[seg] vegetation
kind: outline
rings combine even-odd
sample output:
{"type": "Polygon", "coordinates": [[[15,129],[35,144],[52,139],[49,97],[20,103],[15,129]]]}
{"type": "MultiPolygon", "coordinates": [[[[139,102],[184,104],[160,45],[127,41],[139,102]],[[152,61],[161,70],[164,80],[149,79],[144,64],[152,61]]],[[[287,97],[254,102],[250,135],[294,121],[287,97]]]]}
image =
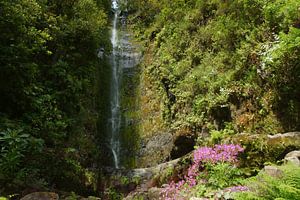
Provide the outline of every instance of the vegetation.
{"type": "Polygon", "coordinates": [[[246,189],[248,189],[241,186],[231,187],[237,185],[241,182],[240,178],[241,174],[240,170],[236,167],[237,161],[237,155],[244,150],[238,145],[217,145],[213,147],[201,147],[196,150],[195,151],[192,165],[188,168],[187,172],[183,179],[177,182],[172,181],[163,191],[163,198],[167,200],[180,199],[186,199],[194,196],[201,197],[217,197],[218,193],[216,191],[226,188],[225,192],[228,196],[232,191],[243,191],[246,189]]]}
{"type": "Polygon", "coordinates": [[[105,89],[99,84],[104,81],[97,78],[105,75],[105,61],[97,59],[97,50],[101,45],[109,49],[107,33],[107,15],[110,8],[110,0],[72,0],[68,1],[22,0],[12,1],[0,0],[0,52],[1,56],[0,81],[0,175],[0,194],[3,190],[15,192],[25,187],[35,188],[56,187],[61,189],[86,191],[85,183],[89,181],[84,178],[87,173],[86,169],[91,167],[100,156],[96,148],[95,137],[97,140],[97,122],[101,117],[101,100],[98,96],[98,92],[105,89]]]}
{"type": "Polygon", "coordinates": [[[163,98],[151,99],[150,92],[147,100],[161,105],[160,110],[165,126],[177,133],[185,132],[198,133],[204,130],[212,131],[224,129],[227,123],[231,123],[234,132],[250,132],[274,134],[278,132],[299,130],[299,117],[300,113],[299,104],[299,76],[300,72],[299,63],[299,18],[299,1],[295,0],[284,1],[280,0],[267,1],[263,0],[247,0],[229,1],[177,0],[172,2],[165,0],[147,0],[139,1],[131,0],[129,9],[133,13],[131,22],[137,36],[147,46],[143,72],[146,87],[163,98]]]}
{"type": "MultiPolygon", "coordinates": [[[[179,157],[182,152],[187,153],[195,144],[194,158],[187,170],[177,171],[172,168],[167,169],[164,176],[157,175],[151,183],[159,186],[170,180],[163,194],[165,199],[179,199],[193,196],[222,199],[299,199],[299,170],[290,165],[282,166],[283,175],[280,179],[261,174],[243,183],[242,178],[255,175],[266,162],[279,162],[288,151],[299,148],[299,144],[289,139],[268,141],[266,135],[300,130],[300,0],[294,0],[149,0],[119,0],[121,23],[127,14],[130,28],[143,47],[144,59],[136,69],[126,69],[122,78],[121,99],[122,125],[121,148],[128,157],[119,158],[125,167],[147,166],[179,157]],[[136,160],[137,152],[148,156],[136,160]],[[195,137],[195,143],[190,143],[195,137]]],[[[111,161],[106,135],[109,112],[110,68],[105,56],[97,56],[98,52],[106,54],[111,50],[108,31],[108,22],[112,2],[108,0],[18,0],[12,1],[0,0],[0,195],[5,196],[11,195],[16,196],[26,189],[72,191],[70,199],[101,192],[104,198],[119,199],[124,197],[122,185],[139,185],[143,180],[124,177],[114,180],[102,171],[102,166],[111,161]],[[117,181],[119,188],[112,186],[117,181]]]]}
{"type": "Polygon", "coordinates": [[[288,165],[282,166],[278,168],[284,173],[279,177],[272,177],[266,174],[262,173],[257,176],[250,179],[245,182],[249,185],[250,191],[235,194],[234,197],[239,200],[258,199],[262,200],[273,199],[299,199],[300,189],[299,184],[300,186],[300,170],[298,166],[292,164],[288,165]]]}
{"type": "Polygon", "coordinates": [[[273,199],[299,199],[299,191],[300,171],[299,167],[293,163],[288,163],[281,166],[274,166],[275,172],[267,172],[263,170],[256,176],[246,179],[245,178],[246,174],[242,173],[241,166],[239,165],[237,155],[245,150],[238,145],[230,145],[217,145],[213,147],[200,147],[194,151],[192,163],[179,181],[175,181],[171,179],[170,183],[163,189],[162,198],[167,200],[188,199],[192,197],[199,197],[211,199],[235,199],[240,200],[249,199],[258,199],[262,200],[273,199]],[[269,174],[274,173],[272,176],[269,174]]]}
{"type": "MultiPolygon", "coordinates": [[[[164,194],[164,198],[177,199],[189,197],[195,191],[194,196],[225,199],[232,198],[231,192],[242,188],[225,188],[237,184],[241,177],[253,175],[267,162],[277,162],[281,160],[286,152],[294,148],[293,144],[283,142],[275,145],[267,140],[266,135],[299,130],[300,105],[299,96],[300,59],[299,55],[300,45],[300,3],[296,0],[242,0],[232,1],[176,0],[172,1],[164,0],[129,0],[127,6],[130,16],[131,26],[136,36],[144,45],[144,58],[141,71],[140,97],[141,107],[141,137],[150,137],[165,132],[171,132],[174,137],[191,135],[197,138],[196,146],[212,145],[232,141],[237,144],[241,142],[246,151],[242,156],[241,167],[246,167],[241,171],[231,171],[230,165],[222,164],[201,167],[197,166],[198,170],[206,172],[206,177],[193,176],[194,185],[189,183],[188,176],[181,177],[181,181],[171,182],[164,194]],[[258,154],[264,154],[264,159],[258,154]]],[[[274,195],[268,199],[280,197],[290,199],[297,199],[298,197],[289,198],[278,195],[274,195]]],[[[266,182],[265,187],[272,187],[272,183],[266,182]]],[[[276,188],[269,193],[281,192],[276,188]]],[[[290,186],[285,185],[281,188],[290,186]]]]}

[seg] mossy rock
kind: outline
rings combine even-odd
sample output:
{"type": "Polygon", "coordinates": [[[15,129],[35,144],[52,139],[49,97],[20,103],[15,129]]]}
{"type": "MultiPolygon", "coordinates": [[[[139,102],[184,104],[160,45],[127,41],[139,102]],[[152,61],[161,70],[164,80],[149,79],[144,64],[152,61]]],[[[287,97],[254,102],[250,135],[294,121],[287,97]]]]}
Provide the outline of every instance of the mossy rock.
{"type": "Polygon", "coordinates": [[[262,168],[265,162],[269,162],[276,163],[281,161],[288,152],[299,149],[300,147],[300,132],[290,132],[288,133],[272,135],[245,134],[240,134],[233,136],[230,140],[231,142],[241,144],[245,149],[244,153],[241,156],[241,163],[242,167],[251,167],[249,168],[257,167],[262,168]]]}

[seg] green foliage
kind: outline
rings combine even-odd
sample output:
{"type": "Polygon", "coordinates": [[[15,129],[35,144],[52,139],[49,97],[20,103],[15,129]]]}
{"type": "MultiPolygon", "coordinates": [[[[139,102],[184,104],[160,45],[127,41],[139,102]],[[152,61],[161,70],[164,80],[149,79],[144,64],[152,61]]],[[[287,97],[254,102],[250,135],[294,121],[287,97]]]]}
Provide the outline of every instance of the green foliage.
{"type": "Polygon", "coordinates": [[[241,179],[240,180],[241,172],[238,168],[227,163],[221,163],[219,164],[208,167],[209,175],[207,186],[208,186],[214,189],[225,188],[233,185],[237,185],[240,183],[241,179]]]}
{"type": "Polygon", "coordinates": [[[267,174],[259,174],[258,176],[247,181],[247,185],[251,188],[251,192],[245,192],[236,194],[234,199],[244,199],[242,200],[251,199],[259,199],[263,200],[272,199],[300,199],[300,170],[298,166],[292,165],[286,165],[278,168],[283,171],[283,176],[278,178],[268,176],[267,174]]]}
{"type": "MultiPolygon", "coordinates": [[[[225,123],[225,128],[219,131],[217,130],[211,130],[210,133],[210,138],[208,139],[208,143],[213,144],[218,144],[222,142],[220,141],[224,141],[227,138],[235,134],[235,131],[233,125],[230,123],[225,123]]],[[[205,141],[198,141],[202,143],[205,141]]],[[[201,139],[203,140],[203,138],[198,138],[201,139]]]]}
{"type": "Polygon", "coordinates": [[[36,139],[25,133],[21,129],[15,130],[8,129],[5,131],[0,133],[0,142],[1,146],[0,155],[0,179],[10,179],[15,176],[22,176],[20,175],[26,171],[22,171],[22,164],[24,163],[24,159],[25,155],[29,152],[38,152],[42,150],[43,141],[39,139],[36,139]]]}
{"type": "MultiPolygon", "coordinates": [[[[100,156],[95,151],[97,133],[97,122],[102,114],[94,114],[102,111],[97,104],[99,93],[105,93],[104,88],[99,89],[98,80],[105,75],[106,62],[97,58],[97,49],[102,46],[109,50],[109,43],[107,29],[107,14],[110,8],[110,1],[106,0],[43,1],[37,0],[28,0],[10,1],[0,0],[1,13],[0,20],[0,51],[1,55],[0,84],[0,130],[1,134],[0,165],[0,187],[7,190],[20,191],[22,187],[29,187],[40,188],[44,185],[57,185],[57,187],[72,189],[74,185],[85,188],[85,168],[91,167],[100,156]],[[72,152],[64,150],[69,149],[76,149],[72,152]]],[[[86,190],[80,187],[81,192],[86,190]]]]}
{"type": "Polygon", "coordinates": [[[118,200],[123,199],[123,195],[119,193],[113,188],[108,188],[105,192],[108,198],[109,199],[118,200]]]}
{"type": "Polygon", "coordinates": [[[225,1],[206,1],[202,0],[194,1],[159,1],[151,0],[137,1],[131,0],[131,11],[135,12],[132,18],[133,27],[137,36],[143,41],[148,48],[146,52],[152,60],[145,60],[143,75],[155,85],[150,89],[161,98],[161,114],[167,127],[175,131],[189,130],[193,132],[200,132],[202,128],[214,125],[208,129],[219,131],[219,135],[214,131],[215,143],[220,140],[227,122],[232,123],[234,132],[254,132],[264,133],[290,131],[299,130],[299,89],[295,86],[299,85],[299,10],[299,1],[295,0],[284,1],[280,0],[271,1],[253,0],[225,1]]]}
{"type": "Polygon", "coordinates": [[[77,200],[78,198],[78,196],[73,192],[71,192],[70,196],[69,196],[64,199],[69,200],[77,200]]]}
{"type": "Polygon", "coordinates": [[[194,187],[191,192],[194,196],[201,197],[214,198],[212,197],[219,198],[224,197],[224,198],[228,196],[231,197],[231,192],[229,191],[224,190],[224,188],[227,188],[231,186],[240,184],[242,180],[241,177],[242,174],[240,169],[235,166],[231,164],[225,163],[218,163],[220,164],[212,165],[206,165],[207,171],[206,171],[198,176],[199,183],[195,186],[194,187]]]}

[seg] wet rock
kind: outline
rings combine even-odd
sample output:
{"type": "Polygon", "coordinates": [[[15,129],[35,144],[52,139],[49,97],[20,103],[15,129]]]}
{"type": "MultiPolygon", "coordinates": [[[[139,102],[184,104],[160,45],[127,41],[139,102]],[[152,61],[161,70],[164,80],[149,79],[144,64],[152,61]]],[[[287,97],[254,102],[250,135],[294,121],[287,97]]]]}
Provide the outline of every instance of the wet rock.
{"type": "Polygon", "coordinates": [[[284,160],[286,162],[284,163],[289,163],[289,162],[294,164],[298,166],[300,166],[300,151],[293,151],[289,153],[285,156],[284,160]]]}
{"type": "Polygon", "coordinates": [[[58,200],[59,198],[58,194],[51,192],[36,192],[29,194],[25,196],[22,198],[20,199],[23,200],[58,200]]]}
{"type": "Polygon", "coordinates": [[[263,170],[264,173],[268,174],[268,175],[273,177],[278,178],[282,177],[283,173],[284,172],[277,167],[275,166],[265,166],[263,170]]]}

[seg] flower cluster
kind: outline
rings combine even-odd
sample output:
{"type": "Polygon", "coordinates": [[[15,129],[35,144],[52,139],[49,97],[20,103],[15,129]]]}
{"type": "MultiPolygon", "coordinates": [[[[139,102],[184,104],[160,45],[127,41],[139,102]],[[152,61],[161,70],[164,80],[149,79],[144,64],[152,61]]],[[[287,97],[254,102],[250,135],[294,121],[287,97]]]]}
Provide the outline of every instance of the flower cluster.
{"type": "MultiPolygon", "coordinates": [[[[230,144],[224,144],[220,145],[216,145],[213,147],[201,147],[194,151],[194,160],[192,165],[190,166],[184,179],[176,183],[172,182],[162,191],[164,200],[178,200],[184,198],[180,195],[184,189],[191,188],[197,185],[198,183],[197,177],[199,176],[201,172],[200,168],[202,168],[204,164],[208,163],[212,164],[216,164],[221,162],[225,162],[234,163],[237,161],[237,155],[244,150],[240,145],[230,144]]],[[[242,186],[236,186],[228,189],[229,192],[238,191],[244,191],[247,189],[242,186]]]]}
{"type": "Polygon", "coordinates": [[[185,184],[185,182],[186,181],[182,180],[176,183],[173,180],[170,184],[169,183],[167,187],[163,189],[162,193],[163,195],[163,199],[166,200],[182,200],[184,199],[180,194],[185,184]]]}
{"type": "Polygon", "coordinates": [[[237,155],[244,150],[240,145],[228,144],[225,144],[221,145],[216,145],[212,148],[213,147],[201,147],[194,152],[194,161],[196,164],[205,163],[210,163],[225,162],[229,162],[231,163],[236,162],[237,155]]]}

